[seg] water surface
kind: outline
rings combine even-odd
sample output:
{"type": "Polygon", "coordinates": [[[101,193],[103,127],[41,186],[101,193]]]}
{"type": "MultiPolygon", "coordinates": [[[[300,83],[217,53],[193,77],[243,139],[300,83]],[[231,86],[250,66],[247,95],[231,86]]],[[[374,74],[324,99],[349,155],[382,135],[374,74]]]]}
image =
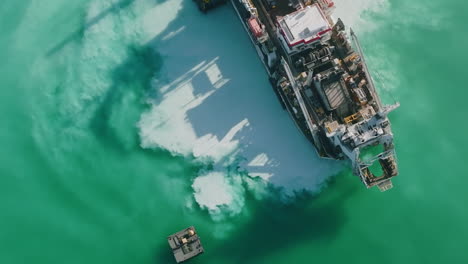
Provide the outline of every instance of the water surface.
{"type": "Polygon", "coordinates": [[[174,263],[166,242],[166,236],[189,225],[196,225],[207,253],[190,263],[466,263],[468,259],[465,248],[468,235],[465,187],[468,181],[464,163],[467,156],[465,86],[468,37],[464,23],[467,4],[457,0],[415,1],[393,0],[369,1],[337,0],[338,13],[359,35],[378,88],[385,102],[400,101],[401,107],[391,114],[401,175],[394,179],[395,188],[385,193],[365,189],[343,163],[319,160],[314,150],[301,135],[278,103],[255,52],[231,8],[227,5],[203,16],[189,0],[136,0],[22,1],[4,0],[0,6],[0,74],[2,126],[0,133],[0,192],[1,198],[0,263],[174,263]]]}

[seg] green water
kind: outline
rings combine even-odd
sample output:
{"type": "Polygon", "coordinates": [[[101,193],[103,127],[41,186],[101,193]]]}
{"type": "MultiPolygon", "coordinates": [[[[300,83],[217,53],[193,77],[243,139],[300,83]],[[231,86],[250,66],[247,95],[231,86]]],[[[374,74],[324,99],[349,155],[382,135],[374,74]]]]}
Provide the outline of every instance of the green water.
{"type": "MultiPolygon", "coordinates": [[[[193,205],[192,181],[206,166],[190,158],[173,155],[165,149],[142,149],[140,145],[138,122],[142,113],[148,109],[147,98],[152,97],[151,84],[164,69],[165,57],[159,55],[157,48],[146,44],[151,37],[136,21],[155,6],[168,4],[172,1],[140,0],[108,1],[4,0],[0,5],[0,112],[2,116],[0,167],[0,263],[174,263],[165,240],[167,235],[188,225],[196,225],[207,253],[190,263],[467,263],[468,216],[466,190],[468,175],[464,167],[467,155],[466,90],[466,67],[468,36],[465,23],[468,4],[457,0],[416,1],[388,0],[380,10],[363,12],[362,17],[372,28],[361,32],[361,41],[369,62],[384,101],[399,100],[402,106],[391,115],[401,175],[394,179],[395,188],[385,193],[366,189],[346,170],[333,178],[319,195],[300,194],[293,203],[283,203],[273,194],[261,200],[252,190],[245,193],[245,205],[239,214],[215,221],[206,210],[193,205]]],[[[192,1],[184,1],[182,9],[195,12],[192,1]]],[[[153,27],[164,27],[164,15],[160,11],[161,20],[153,27]]],[[[237,19],[225,6],[227,15],[226,19],[237,19]]]]}

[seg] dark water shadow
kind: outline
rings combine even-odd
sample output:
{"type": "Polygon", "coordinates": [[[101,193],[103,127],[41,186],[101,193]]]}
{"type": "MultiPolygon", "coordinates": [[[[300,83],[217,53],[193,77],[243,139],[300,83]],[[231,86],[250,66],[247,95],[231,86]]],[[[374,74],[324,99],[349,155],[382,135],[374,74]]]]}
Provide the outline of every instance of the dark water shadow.
{"type": "MultiPolygon", "coordinates": [[[[109,75],[112,82],[108,89],[98,98],[96,103],[97,107],[89,122],[89,129],[95,137],[102,145],[116,154],[125,155],[133,153],[160,160],[167,160],[176,158],[181,160],[188,157],[176,156],[167,150],[162,148],[152,149],[145,149],[140,146],[140,139],[137,124],[140,119],[142,113],[149,108],[148,98],[157,98],[158,95],[151,89],[151,84],[152,80],[159,78],[161,70],[164,64],[164,59],[150,43],[143,45],[130,44],[126,47],[127,51],[125,60],[110,71],[109,75]],[[126,110],[125,105],[131,105],[131,112],[122,112],[126,110]]],[[[114,5],[114,7],[106,12],[107,13],[129,6],[134,0],[126,0],[114,5]]],[[[195,162],[191,168],[191,171],[196,171],[203,167],[199,164],[195,162]]],[[[163,3],[168,0],[151,0],[155,5],[163,3]]]]}
{"type": "MultiPolygon", "coordinates": [[[[212,226],[202,225],[198,230],[205,250],[204,254],[193,259],[188,263],[263,263],[262,260],[273,254],[306,244],[312,246],[316,243],[324,244],[331,243],[342,230],[343,225],[348,221],[344,210],[344,205],[348,199],[360,190],[360,186],[356,183],[349,173],[343,173],[329,183],[329,188],[319,195],[315,195],[305,192],[298,195],[292,203],[284,203],[278,194],[262,200],[255,199],[255,194],[247,191],[244,211],[248,211],[250,216],[246,218],[242,215],[222,222],[215,222],[212,226]],[[234,228],[226,238],[220,239],[214,236],[215,225],[224,224],[233,224],[234,228]]],[[[174,259],[168,244],[163,241],[156,248],[154,263],[172,263],[174,259]]],[[[213,221],[207,212],[201,209],[197,212],[207,222],[213,221]]],[[[269,192],[274,193],[278,191],[272,188],[269,192]]]]}
{"type": "Polygon", "coordinates": [[[100,101],[95,113],[90,122],[90,129],[97,138],[106,146],[112,148],[125,152],[139,147],[139,142],[136,126],[141,113],[146,107],[144,100],[150,82],[154,75],[158,73],[162,65],[162,60],[158,54],[148,47],[128,46],[128,58],[111,72],[112,84],[101,98],[97,99],[100,101]],[[114,124],[112,120],[112,115],[120,115],[129,120],[122,120],[118,118],[126,126],[131,125],[128,129],[124,129],[123,133],[119,133],[119,124],[114,124]],[[137,109],[132,109],[131,113],[127,112],[123,113],[121,108],[126,104],[125,100],[132,100],[137,109]],[[131,140],[122,139],[122,134],[128,134],[132,135],[131,140]],[[125,142],[130,141],[130,143],[125,142]]]}
{"type": "Polygon", "coordinates": [[[211,250],[214,251],[206,257],[214,260],[225,258],[237,263],[259,263],[259,260],[273,253],[295,247],[302,244],[329,243],[340,233],[342,227],[347,220],[343,207],[345,202],[359,190],[359,186],[355,183],[348,173],[343,173],[330,182],[329,188],[319,195],[313,195],[307,192],[299,193],[294,201],[286,204],[276,199],[257,201],[251,193],[247,197],[246,209],[253,213],[250,221],[240,227],[227,239],[211,250]]]}

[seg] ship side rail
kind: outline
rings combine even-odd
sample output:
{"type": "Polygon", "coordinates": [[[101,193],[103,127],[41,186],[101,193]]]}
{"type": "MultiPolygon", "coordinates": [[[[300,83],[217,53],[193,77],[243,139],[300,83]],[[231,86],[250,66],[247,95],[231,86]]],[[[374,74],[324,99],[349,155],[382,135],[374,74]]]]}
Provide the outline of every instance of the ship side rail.
{"type": "Polygon", "coordinates": [[[297,99],[304,116],[309,129],[311,131],[312,135],[314,135],[315,127],[316,127],[311,118],[304,101],[300,91],[297,83],[293,75],[289,66],[283,56],[281,59],[281,63],[287,75],[290,82],[292,88],[297,99]]]}
{"type": "Polygon", "coordinates": [[[368,81],[369,90],[371,93],[380,110],[382,107],[381,99],[380,98],[377,94],[373,80],[371,76],[370,75],[364,56],[360,43],[357,37],[352,29],[350,29],[350,34],[353,41],[356,46],[358,52],[363,66],[363,69],[368,81]]]}
{"type": "Polygon", "coordinates": [[[281,47],[277,49],[278,55],[287,56],[284,51],[281,44],[277,38],[276,35],[276,26],[269,13],[266,9],[262,1],[260,0],[251,0],[258,9],[259,18],[261,22],[265,25],[267,33],[269,34],[271,40],[275,45],[277,47],[281,47]]]}

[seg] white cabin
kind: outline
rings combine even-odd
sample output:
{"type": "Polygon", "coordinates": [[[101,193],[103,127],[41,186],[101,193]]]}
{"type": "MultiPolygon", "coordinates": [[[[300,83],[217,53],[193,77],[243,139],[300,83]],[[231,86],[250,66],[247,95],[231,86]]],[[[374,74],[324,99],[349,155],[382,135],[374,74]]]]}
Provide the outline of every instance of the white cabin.
{"type": "Polygon", "coordinates": [[[289,54],[294,54],[313,46],[320,42],[328,41],[330,39],[332,26],[331,26],[321,8],[317,5],[313,4],[278,19],[278,24],[277,33],[285,51],[289,54]]]}

